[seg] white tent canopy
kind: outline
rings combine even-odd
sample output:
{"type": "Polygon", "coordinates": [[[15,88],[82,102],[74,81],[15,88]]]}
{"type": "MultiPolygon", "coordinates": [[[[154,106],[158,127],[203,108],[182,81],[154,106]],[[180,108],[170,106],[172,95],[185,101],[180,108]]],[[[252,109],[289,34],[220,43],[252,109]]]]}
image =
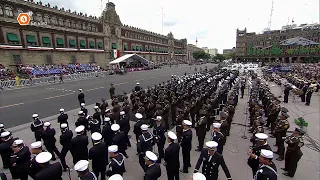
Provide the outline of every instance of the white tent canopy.
{"type": "Polygon", "coordinates": [[[134,61],[135,60],[140,62],[144,64],[145,65],[153,64],[154,63],[136,54],[127,54],[114,60],[109,63],[110,65],[114,65],[124,62],[129,63],[134,61]]]}

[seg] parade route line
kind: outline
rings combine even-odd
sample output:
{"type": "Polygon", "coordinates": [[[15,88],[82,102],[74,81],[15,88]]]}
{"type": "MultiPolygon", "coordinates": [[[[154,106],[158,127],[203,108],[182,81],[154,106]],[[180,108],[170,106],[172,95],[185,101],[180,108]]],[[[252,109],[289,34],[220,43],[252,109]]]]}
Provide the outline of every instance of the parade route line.
{"type": "Polygon", "coordinates": [[[90,89],[84,91],[86,92],[96,90],[106,88],[104,87],[97,87],[95,88],[90,89]]]}
{"type": "Polygon", "coordinates": [[[5,106],[1,106],[0,109],[11,107],[21,105],[25,104],[23,103],[16,103],[18,104],[14,104],[5,106]]]}
{"type": "Polygon", "coordinates": [[[48,99],[47,100],[56,98],[66,96],[74,94],[72,93],[67,93],[69,94],[65,94],[51,97],[46,98],[44,99],[48,99]]]}

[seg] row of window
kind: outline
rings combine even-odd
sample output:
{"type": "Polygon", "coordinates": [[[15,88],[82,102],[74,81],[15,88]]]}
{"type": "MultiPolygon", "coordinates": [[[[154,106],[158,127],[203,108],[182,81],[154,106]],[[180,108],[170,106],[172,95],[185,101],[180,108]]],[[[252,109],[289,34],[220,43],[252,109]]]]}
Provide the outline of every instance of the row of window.
{"type": "MultiPolygon", "coordinates": [[[[66,43],[64,38],[57,37],[55,40],[55,44],[57,48],[74,48],[87,49],[85,48],[92,49],[103,49],[103,43],[101,42],[88,41],[81,39],[78,42],[78,47],[76,44],[76,39],[68,39],[68,42],[66,43]]],[[[47,47],[53,47],[52,42],[54,42],[54,41],[52,41],[51,37],[45,36],[43,36],[42,35],[40,45],[35,35],[26,35],[26,43],[28,46],[32,46],[34,47],[38,46],[47,47]]],[[[21,43],[20,39],[18,35],[14,33],[6,33],[7,40],[9,44],[14,45],[20,45],[21,43]]]]}
{"type": "Polygon", "coordinates": [[[130,32],[126,31],[125,33],[125,37],[128,38],[141,40],[155,42],[155,43],[168,44],[168,40],[163,39],[150,36],[146,35],[142,35],[138,33],[130,32]]]}
{"type": "MultiPolygon", "coordinates": [[[[75,21],[56,17],[51,15],[52,16],[47,15],[43,15],[39,13],[35,13],[31,16],[31,20],[37,21],[40,22],[44,22],[49,25],[54,25],[62,27],[64,26],[65,27],[83,30],[87,30],[93,32],[98,32],[98,28],[93,24],[81,22],[75,22],[75,21]]],[[[17,17],[19,13],[28,12],[30,11],[25,11],[21,9],[18,9],[16,14],[14,11],[10,6],[4,6],[4,9],[0,4],[0,16],[2,16],[4,15],[8,17],[13,17],[11,18],[17,17]]]]}
{"type": "MultiPolygon", "coordinates": [[[[123,50],[126,51],[132,51],[149,52],[153,52],[164,53],[168,53],[171,51],[168,48],[160,47],[145,45],[143,49],[143,45],[136,44],[132,44],[130,50],[129,48],[126,42],[125,44],[124,42],[123,46],[123,50]]],[[[174,53],[177,54],[184,54],[184,51],[182,50],[175,50],[174,53]]]]}

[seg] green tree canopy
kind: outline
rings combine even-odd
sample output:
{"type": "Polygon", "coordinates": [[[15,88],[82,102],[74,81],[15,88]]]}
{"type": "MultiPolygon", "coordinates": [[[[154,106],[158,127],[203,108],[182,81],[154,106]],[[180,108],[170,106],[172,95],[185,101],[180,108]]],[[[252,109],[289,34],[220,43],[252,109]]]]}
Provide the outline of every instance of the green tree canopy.
{"type": "Polygon", "coordinates": [[[215,60],[219,60],[222,61],[228,58],[222,54],[218,54],[220,53],[216,54],[216,57],[215,55],[213,59],[215,60]]]}
{"type": "Polygon", "coordinates": [[[205,53],[205,51],[200,50],[198,51],[193,52],[193,58],[198,60],[199,59],[210,59],[211,56],[209,55],[211,54],[205,53]]]}

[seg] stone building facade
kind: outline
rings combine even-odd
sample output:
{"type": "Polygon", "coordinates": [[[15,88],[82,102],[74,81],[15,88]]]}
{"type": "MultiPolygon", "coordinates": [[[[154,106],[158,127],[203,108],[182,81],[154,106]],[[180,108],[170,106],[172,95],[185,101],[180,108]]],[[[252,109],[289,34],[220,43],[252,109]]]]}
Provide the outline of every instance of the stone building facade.
{"type": "Polygon", "coordinates": [[[318,45],[320,42],[320,25],[316,24],[310,25],[304,24],[299,26],[291,26],[277,30],[267,31],[261,34],[257,34],[253,32],[247,32],[247,29],[241,30],[237,29],[236,40],[236,60],[241,61],[255,61],[259,60],[263,61],[267,61],[294,62],[301,62],[304,58],[317,57],[320,55],[320,46],[318,45]],[[289,44],[285,42],[292,42],[289,44]]]}
{"type": "Polygon", "coordinates": [[[113,50],[120,50],[121,55],[132,53],[136,53],[153,62],[162,62],[174,60],[186,60],[187,48],[187,39],[175,39],[171,32],[166,36],[152,32],[122,24],[119,15],[116,13],[115,4],[111,2],[107,3],[105,9],[102,13],[101,17],[96,17],[74,11],[69,10],[48,4],[36,3],[31,0],[4,0],[0,2],[0,63],[7,67],[19,64],[54,64],[85,63],[96,63],[103,67],[107,67],[109,62],[113,60],[113,50]],[[17,15],[24,12],[32,12],[31,23],[26,26],[19,25],[17,21],[17,15]]]}

